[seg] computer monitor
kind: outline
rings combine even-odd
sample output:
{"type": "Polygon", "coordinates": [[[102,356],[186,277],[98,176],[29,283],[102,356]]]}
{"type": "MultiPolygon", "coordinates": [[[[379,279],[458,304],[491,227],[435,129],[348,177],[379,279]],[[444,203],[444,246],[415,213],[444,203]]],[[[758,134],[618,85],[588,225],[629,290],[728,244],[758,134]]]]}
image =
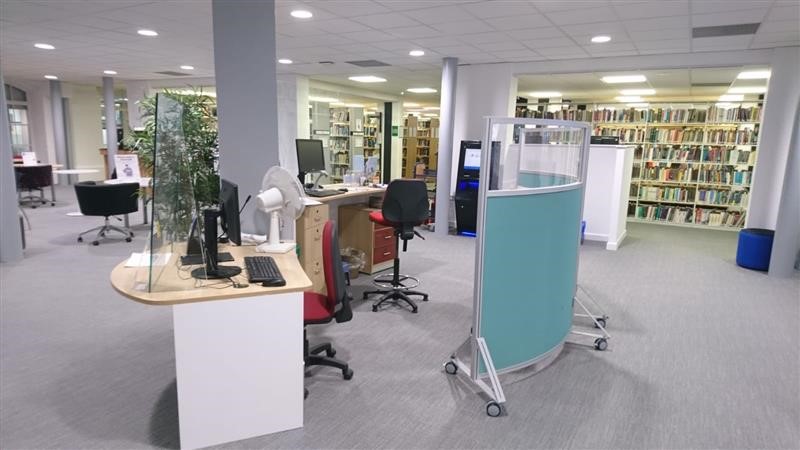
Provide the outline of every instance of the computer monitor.
{"type": "Polygon", "coordinates": [[[223,231],[226,235],[227,239],[237,245],[241,245],[241,238],[239,208],[238,185],[222,178],[221,183],[219,205],[220,203],[221,226],[223,231]]]}
{"type": "Polygon", "coordinates": [[[296,149],[298,161],[298,168],[300,172],[307,173],[325,170],[325,164],[323,147],[323,143],[321,140],[311,139],[296,139],[296,149]]]}

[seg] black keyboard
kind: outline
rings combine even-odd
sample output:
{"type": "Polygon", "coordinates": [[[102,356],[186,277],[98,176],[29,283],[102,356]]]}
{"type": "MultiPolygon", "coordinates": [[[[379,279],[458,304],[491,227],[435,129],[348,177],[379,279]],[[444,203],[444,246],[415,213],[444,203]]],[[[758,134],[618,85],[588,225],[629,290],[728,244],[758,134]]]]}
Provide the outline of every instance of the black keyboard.
{"type": "Polygon", "coordinates": [[[246,256],[244,259],[246,269],[247,269],[249,282],[261,282],[268,286],[284,286],[286,283],[273,258],[269,256],[246,256]]]}
{"type": "Polygon", "coordinates": [[[338,190],[328,189],[305,189],[305,193],[310,196],[317,197],[326,197],[336,195],[344,193],[338,190]]]}

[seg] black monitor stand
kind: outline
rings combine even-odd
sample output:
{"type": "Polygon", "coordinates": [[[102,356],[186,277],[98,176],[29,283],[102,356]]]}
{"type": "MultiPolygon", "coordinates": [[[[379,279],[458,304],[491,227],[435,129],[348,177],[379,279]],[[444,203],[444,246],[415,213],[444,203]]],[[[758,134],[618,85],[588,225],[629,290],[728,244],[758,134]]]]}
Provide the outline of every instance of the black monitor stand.
{"type": "MultiPolygon", "coordinates": [[[[181,256],[181,265],[193,265],[204,264],[202,249],[203,239],[200,235],[199,228],[197,225],[198,218],[194,218],[192,222],[186,248],[186,255],[181,256]]],[[[234,261],[233,256],[227,252],[218,252],[217,262],[227,262],[234,261]]]]}
{"type": "Polygon", "coordinates": [[[220,213],[219,209],[215,208],[210,208],[203,211],[204,221],[204,240],[203,244],[206,251],[206,256],[205,267],[195,269],[190,273],[194,278],[201,279],[214,279],[229,278],[240,274],[242,270],[240,267],[232,266],[223,266],[219,265],[219,258],[217,236],[217,219],[220,213]]]}

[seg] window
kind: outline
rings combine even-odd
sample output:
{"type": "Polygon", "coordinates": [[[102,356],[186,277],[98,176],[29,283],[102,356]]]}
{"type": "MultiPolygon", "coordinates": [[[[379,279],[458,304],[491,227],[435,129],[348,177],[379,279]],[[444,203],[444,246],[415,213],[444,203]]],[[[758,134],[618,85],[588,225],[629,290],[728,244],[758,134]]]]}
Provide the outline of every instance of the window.
{"type": "Polygon", "coordinates": [[[24,91],[13,86],[6,84],[4,87],[6,99],[8,103],[8,111],[10,134],[12,149],[12,153],[16,156],[23,152],[31,151],[30,145],[28,123],[27,95],[24,91]]]}

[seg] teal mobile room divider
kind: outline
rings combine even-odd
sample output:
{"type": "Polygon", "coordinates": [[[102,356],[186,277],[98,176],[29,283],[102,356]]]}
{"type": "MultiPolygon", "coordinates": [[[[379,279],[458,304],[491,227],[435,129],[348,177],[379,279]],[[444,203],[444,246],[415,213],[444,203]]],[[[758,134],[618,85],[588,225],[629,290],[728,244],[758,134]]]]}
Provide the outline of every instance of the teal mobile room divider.
{"type": "Polygon", "coordinates": [[[538,368],[544,367],[559,354],[572,325],[573,303],[577,284],[579,242],[590,133],[589,124],[567,121],[489,117],[482,147],[481,162],[476,251],[473,320],[471,335],[444,366],[450,375],[461,371],[493,399],[486,406],[487,415],[498,416],[505,410],[505,398],[497,375],[536,364],[538,368]]]}

